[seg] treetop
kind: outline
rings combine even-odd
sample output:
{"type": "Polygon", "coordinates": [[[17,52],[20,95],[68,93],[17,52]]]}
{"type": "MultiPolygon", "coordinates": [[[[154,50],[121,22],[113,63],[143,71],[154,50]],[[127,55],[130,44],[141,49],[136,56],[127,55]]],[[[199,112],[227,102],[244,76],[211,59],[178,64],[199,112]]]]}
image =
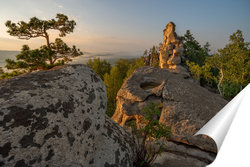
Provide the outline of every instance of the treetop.
{"type": "Polygon", "coordinates": [[[6,31],[12,36],[16,36],[20,39],[25,39],[27,40],[31,38],[40,37],[48,37],[47,30],[52,29],[61,31],[60,32],[58,36],[63,37],[72,32],[76,24],[74,20],[69,20],[67,16],[63,14],[58,13],[56,17],[56,21],[55,19],[47,20],[41,20],[36,17],[32,17],[28,23],[21,21],[16,24],[8,20],[5,24],[9,29],[6,31]]]}

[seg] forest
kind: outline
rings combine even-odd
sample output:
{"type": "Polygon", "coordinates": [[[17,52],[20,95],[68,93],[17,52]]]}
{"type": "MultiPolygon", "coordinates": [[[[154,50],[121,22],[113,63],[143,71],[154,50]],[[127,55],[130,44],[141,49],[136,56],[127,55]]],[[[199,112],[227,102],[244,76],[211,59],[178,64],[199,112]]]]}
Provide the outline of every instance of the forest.
{"type": "MultiPolygon", "coordinates": [[[[219,95],[228,100],[230,100],[236,96],[250,81],[250,53],[249,42],[245,42],[242,31],[238,30],[229,37],[229,43],[215,53],[211,55],[208,41],[204,46],[200,45],[189,29],[183,36],[178,36],[182,42],[185,50],[185,56],[183,60],[189,67],[192,77],[196,79],[196,82],[202,86],[208,85],[218,90],[219,95]]],[[[23,74],[24,73],[40,70],[47,70],[59,65],[72,61],[72,58],[82,55],[82,52],[74,46],[71,48],[60,38],[56,38],[54,42],[50,42],[47,31],[50,29],[58,30],[60,32],[59,36],[63,37],[72,32],[76,24],[73,20],[69,20],[67,16],[62,14],[57,14],[56,19],[52,19],[47,21],[37,19],[36,17],[31,18],[28,23],[22,21],[17,24],[10,21],[6,21],[6,25],[9,29],[7,32],[12,36],[16,36],[21,39],[29,39],[31,38],[42,37],[46,39],[46,45],[42,45],[39,49],[31,50],[28,45],[24,45],[21,50],[21,53],[16,56],[16,61],[14,60],[6,59],[6,68],[14,71],[9,73],[0,68],[0,79],[4,79],[23,74]]],[[[116,108],[116,97],[117,93],[126,79],[137,69],[146,65],[145,58],[147,56],[159,57],[159,46],[154,46],[148,50],[146,49],[144,53],[140,58],[130,59],[119,59],[112,67],[110,62],[99,58],[89,59],[86,64],[92,68],[100,77],[104,82],[106,86],[108,102],[106,114],[111,118],[116,108]]],[[[153,65],[160,68],[157,62],[153,64],[153,65]]]]}

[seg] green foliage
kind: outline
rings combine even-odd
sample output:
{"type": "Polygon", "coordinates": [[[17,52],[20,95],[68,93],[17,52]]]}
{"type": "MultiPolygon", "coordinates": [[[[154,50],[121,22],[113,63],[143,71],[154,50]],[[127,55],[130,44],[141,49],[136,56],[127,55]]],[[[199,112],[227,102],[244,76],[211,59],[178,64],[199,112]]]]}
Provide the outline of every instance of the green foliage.
{"type": "Polygon", "coordinates": [[[222,85],[220,87],[222,94],[222,95],[225,99],[230,100],[234,98],[241,90],[241,86],[232,82],[224,81],[222,85]]]}
{"type": "MultiPolygon", "coordinates": [[[[159,48],[154,45],[152,46],[154,47],[150,48],[149,54],[151,54],[152,58],[155,60],[159,59],[159,51],[158,53],[159,49],[159,48]]],[[[159,63],[159,61],[155,62],[153,62],[153,66],[156,67],[160,68],[159,63]]]]}
{"type": "MultiPolygon", "coordinates": [[[[147,49],[145,50],[143,55],[145,59],[145,56],[149,56],[149,54],[151,58],[151,62],[153,59],[153,63],[152,65],[159,68],[160,67],[159,64],[159,47],[158,47],[154,45],[153,46],[153,47],[149,49],[149,52],[147,49]]],[[[152,64],[147,64],[145,61],[145,65],[150,65],[152,64]]],[[[160,44],[158,45],[163,45],[161,44],[160,44]]]]}
{"type": "Polygon", "coordinates": [[[146,48],[143,54],[143,56],[147,56],[148,54],[148,52],[146,48]]]}
{"type": "Polygon", "coordinates": [[[153,66],[159,68],[160,68],[159,63],[155,63],[154,61],[153,66]]]}
{"type": "Polygon", "coordinates": [[[193,77],[197,79],[196,82],[197,84],[199,80],[200,81],[201,78],[203,78],[208,82],[212,83],[212,82],[214,78],[213,74],[211,70],[211,66],[207,63],[203,63],[205,64],[202,66],[199,65],[194,63],[195,62],[191,62],[188,60],[187,59],[186,63],[189,67],[190,71],[193,76],[193,77]]]}
{"type": "Polygon", "coordinates": [[[4,73],[4,69],[3,71],[2,67],[0,67],[0,75],[4,73]]]}
{"type": "Polygon", "coordinates": [[[141,57],[136,59],[132,60],[130,65],[129,66],[126,76],[126,79],[125,77],[124,81],[129,77],[131,76],[134,71],[135,70],[141,67],[145,66],[145,62],[143,61],[144,57],[142,55],[141,57]]]}
{"type": "Polygon", "coordinates": [[[104,59],[105,60],[100,60],[100,58],[95,58],[92,60],[93,59],[89,59],[87,63],[85,64],[91,67],[99,76],[104,82],[104,77],[105,73],[108,73],[109,74],[111,69],[111,65],[110,62],[109,62],[104,59]]]}
{"type": "MultiPolygon", "coordinates": [[[[101,68],[104,66],[100,65],[102,62],[100,59],[94,59],[94,62],[90,59],[86,64],[93,68],[96,73],[100,76],[102,76],[105,71],[104,78],[104,82],[106,86],[108,99],[107,110],[106,114],[110,117],[114,114],[116,107],[116,102],[117,102],[116,98],[117,94],[123,83],[134,71],[134,70],[139,68],[145,65],[143,61],[143,55],[141,58],[133,59],[132,60],[120,59],[116,61],[114,66],[113,67],[110,72],[107,70],[101,68]]],[[[106,61],[107,60],[103,60],[103,62],[106,61]]]]}
{"type": "Polygon", "coordinates": [[[72,61],[71,57],[76,57],[83,54],[81,53],[79,49],[77,50],[74,45],[73,48],[68,47],[61,39],[57,38],[55,42],[55,43],[52,44],[50,49],[45,45],[41,46],[40,49],[31,50],[28,45],[23,45],[21,53],[16,56],[17,61],[12,60],[8,59],[5,60],[7,64],[4,66],[8,69],[24,69],[30,72],[37,70],[45,70],[53,68],[55,66],[62,65],[65,63],[72,61]]]}
{"type": "Polygon", "coordinates": [[[35,17],[31,18],[29,22],[27,23],[23,21],[17,22],[19,23],[12,23],[9,19],[5,24],[8,29],[7,32],[12,36],[16,36],[20,39],[27,39],[39,37],[43,37],[46,38],[47,42],[47,47],[49,47],[50,49],[49,36],[47,32],[50,29],[57,30],[60,32],[58,36],[63,37],[72,32],[76,24],[74,20],[68,20],[68,18],[66,15],[62,14],[58,13],[60,14],[57,14],[56,19],[46,20],[41,20],[35,17]]]}
{"type": "Polygon", "coordinates": [[[106,86],[108,101],[106,114],[110,117],[112,117],[113,113],[115,112],[116,106],[116,97],[118,92],[122,85],[125,80],[126,79],[132,74],[134,70],[144,66],[143,57],[135,59],[132,60],[120,59],[114,63],[116,64],[111,69],[111,63],[105,60],[100,60],[100,58],[89,59],[87,63],[86,64],[92,68],[100,77],[104,82],[106,86]]]}
{"type": "Polygon", "coordinates": [[[216,53],[217,54],[213,54],[210,58],[207,59],[207,63],[213,68],[217,68],[215,69],[219,70],[219,75],[216,76],[218,77],[215,77],[216,80],[218,84],[217,87],[219,91],[221,96],[222,96],[221,89],[220,91],[220,86],[224,78],[224,70],[226,67],[227,58],[222,55],[222,56],[216,53]]]}
{"type": "Polygon", "coordinates": [[[121,57],[119,60],[115,62],[115,66],[116,65],[118,69],[122,79],[123,79],[127,76],[127,72],[131,63],[132,62],[127,59],[122,59],[121,57]]]}
{"type": "MultiPolygon", "coordinates": [[[[227,99],[231,99],[239,93],[250,81],[250,51],[249,47],[250,43],[249,42],[245,42],[241,31],[239,29],[237,32],[230,36],[230,43],[223,48],[218,50],[219,53],[216,53],[211,56],[205,56],[205,60],[201,66],[199,63],[188,61],[187,62],[191,72],[197,80],[200,78],[204,78],[210,81],[214,81],[217,83],[217,87],[219,91],[221,96],[227,99]]],[[[209,50],[205,45],[201,52],[202,54],[207,52],[209,50]]]]}
{"type": "Polygon", "coordinates": [[[249,47],[250,43],[248,42],[244,42],[243,34],[239,29],[237,32],[230,36],[230,42],[225,48],[218,50],[220,53],[220,55],[224,55],[229,59],[231,60],[225,64],[227,64],[226,73],[225,79],[234,83],[241,86],[246,86],[250,81],[250,51],[249,47]]]}
{"type": "MultiPolygon", "coordinates": [[[[104,82],[106,86],[107,90],[107,95],[108,99],[107,110],[106,114],[110,117],[114,114],[116,107],[116,102],[117,102],[116,98],[117,94],[123,83],[134,71],[134,70],[139,68],[145,65],[145,64],[143,61],[143,57],[144,59],[143,55],[141,58],[133,59],[132,60],[120,59],[119,60],[115,62],[115,65],[111,70],[109,75],[109,72],[106,72],[104,76],[104,82]]],[[[89,60],[88,64],[93,64],[95,63],[94,62],[89,60]]],[[[92,68],[94,69],[94,64],[92,68]]],[[[106,70],[101,70],[104,71],[106,70]]]]}
{"type": "Polygon", "coordinates": [[[123,83],[123,79],[121,75],[120,74],[118,67],[116,65],[111,69],[110,74],[106,73],[105,72],[104,78],[104,82],[106,86],[107,93],[108,103],[106,114],[110,117],[113,115],[116,108],[116,99],[117,93],[121,87],[123,83]]]}
{"type": "Polygon", "coordinates": [[[211,57],[209,54],[210,49],[209,48],[210,45],[207,41],[205,45],[201,46],[197,40],[193,37],[193,34],[191,34],[190,30],[187,30],[185,35],[180,37],[181,41],[183,42],[183,46],[185,49],[186,64],[188,65],[191,73],[196,80],[196,84],[197,83],[199,82],[202,86],[206,83],[215,83],[216,81],[215,74],[217,77],[217,71],[211,68],[210,64],[206,61],[211,57]]]}
{"type": "Polygon", "coordinates": [[[158,49],[154,44],[152,48],[150,48],[149,53],[149,54],[156,55],[158,54],[158,49]]]}
{"type": "Polygon", "coordinates": [[[31,50],[28,45],[23,45],[21,53],[16,56],[17,61],[6,59],[6,68],[9,69],[15,70],[14,72],[9,74],[8,76],[15,76],[19,74],[22,74],[21,69],[27,72],[31,72],[37,70],[45,70],[53,68],[55,66],[62,65],[73,60],[70,59],[84,54],[78,49],[74,46],[71,48],[59,38],[55,38],[55,42],[51,43],[49,41],[49,36],[47,32],[50,29],[58,30],[60,32],[59,35],[60,37],[67,36],[65,35],[72,32],[76,24],[74,20],[69,21],[67,15],[59,14],[56,15],[57,20],[52,19],[47,21],[45,20],[40,20],[35,17],[31,18],[29,22],[27,23],[23,21],[16,23],[12,23],[9,19],[5,24],[9,30],[7,32],[12,36],[16,36],[20,39],[25,39],[27,40],[31,38],[42,37],[46,38],[47,45],[40,46],[40,49],[31,50]]]}
{"type": "Polygon", "coordinates": [[[250,43],[248,42],[244,42],[243,33],[239,30],[237,30],[237,32],[230,36],[230,43],[223,48],[218,50],[219,53],[214,54],[208,61],[212,67],[217,69],[219,70],[218,81],[219,79],[218,88],[219,89],[221,96],[222,96],[226,98],[230,98],[237,95],[249,82],[250,84],[250,51],[249,47],[250,43]],[[220,90],[220,87],[222,87],[223,91],[220,90]]]}
{"type": "MultiPolygon", "coordinates": [[[[59,59],[64,61],[65,63],[73,61],[72,60],[71,58],[77,57],[84,54],[79,50],[81,49],[77,49],[75,45],[71,48],[65,43],[64,43],[62,39],[58,38],[56,38],[54,43],[51,43],[50,47],[53,54],[52,53],[52,57],[49,57],[50,63],[50,64],[54,64],[59,59]]],[[[44,48],[47,46],[43,46],[44,48]]]]}
{"type": "Polygon", "coordinates": [[[204,64],[206,58],[209,57],[209,53],[207,52],[211,51],[209,49],[210,44],[208,42],[202,47],[199,43],[193,36],[193,34],[191,34],[190,30],[187,30],[185,35],[181,37],[180,37],[183,43],[183,46],[185,50],[185,54],[188,61],[193,62],[198,65],[201,66],[204,64]]]}
{"type": "Polygon", "coordinates": [[[24,70],[20,71],[17,71],[15,70],[9,73],[5,72],[0,74],[0,79],[6,79],[11,77],[20,75],[28,72],[24,70]]]}
{"type": "Polygon", "coordinates": [[[134,164],[137,167],[146,167],[150,166],[154,162],[158,155],[159,153],[160,155],[163,150],[164,143],[159,143],[159,139],[163,137],[168,138],[171,132],[170,128],[165,125],[160,123],[157,119],[153,119],[156,114],[159,118],[161,114],[160,110],[161,106],[162,105],[152,102],[151,102],[142,110],[145,114],[145,118],[140,119],[140,123],[145,126],[142,128],[138,128],[138,127],[135,121],[131,121],[126,123],[127,126],[132,128],[132,132],[135,136],[137,140],[138,146],[136,149],[137,158],[134,164]],[[152,141],[155,145],[159,145],[159,149],[158,150],[152,147],[152,141]]]}

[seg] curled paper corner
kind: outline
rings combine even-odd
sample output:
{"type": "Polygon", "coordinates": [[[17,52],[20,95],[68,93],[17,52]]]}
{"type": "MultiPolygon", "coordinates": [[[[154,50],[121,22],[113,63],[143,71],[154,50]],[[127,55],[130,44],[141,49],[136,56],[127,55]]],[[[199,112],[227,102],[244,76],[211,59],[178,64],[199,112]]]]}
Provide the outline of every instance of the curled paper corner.
{"type": "MultiPolygon", "coordinates": [[[[245,115],[248,111],[246,113],[246,109],[247,107],[249,111],[250,113],[249,107],[245,106],[249,106],[250,98],[250,84],[249,84],[233,99],[223,108],[206,124],[197,132],[194,136],[201,134],[202,135],[206,135],[212,138],[215,142],[217,146],[218,154],[220,150],[222,145],[233,122],[236,115],[236,113],[242,113],[244,109],[245,115]]],[[[230,143],[231,145],[234,143],[230,143]]],[[[223,148],[224,150],[224,145],[223,148]]]]}

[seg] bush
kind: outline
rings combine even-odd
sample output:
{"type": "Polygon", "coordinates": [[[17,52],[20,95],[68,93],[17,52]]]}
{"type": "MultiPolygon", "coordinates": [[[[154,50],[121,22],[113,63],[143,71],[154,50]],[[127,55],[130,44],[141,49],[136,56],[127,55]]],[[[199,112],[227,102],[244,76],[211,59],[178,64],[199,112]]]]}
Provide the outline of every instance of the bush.
{"type": "Polygon", "coordinates": [[[0,79],[5,79],[16,76],[17,76],[28,72],[24,70],[20,71],[17,71],[15,70],[9,73],[5,72],[6,73],[0,73],[0,79]]]}
{"type": "Polygon", "coordinates": [[[157,115],[159,118],[161,114],[161,105],[153,102],[151,102],[142,110],[145,114],[145,118],[141,117],[140,121],[139,121],[144,127],[139,129],[135,121],[130,121],[126,123],[127,126],[132,128],[132,132],[136,139],[137,139],[136,156],[137,156],[136,160],[133,164],[137,167],[147,167],[151,166],[159,154],[160,156],[163,149],[164,144],[158,141],[161,137],[168,138],[171,132],[170,128],[165,125],[160,123],[157,119],[153,118],[157,115]],[[154,139],[154,144],[159,145],[159,149],[158,150],[152,147],[152,143],[154,139]]]}
{"type": "Polygon", "coordinates": [[[236,84],[231,82],[223,82],[223,83],[220,87],[222,92],[222,96],[227,100],[230,100],[234,98],[241,90],[241,85],[236,84]]]}

